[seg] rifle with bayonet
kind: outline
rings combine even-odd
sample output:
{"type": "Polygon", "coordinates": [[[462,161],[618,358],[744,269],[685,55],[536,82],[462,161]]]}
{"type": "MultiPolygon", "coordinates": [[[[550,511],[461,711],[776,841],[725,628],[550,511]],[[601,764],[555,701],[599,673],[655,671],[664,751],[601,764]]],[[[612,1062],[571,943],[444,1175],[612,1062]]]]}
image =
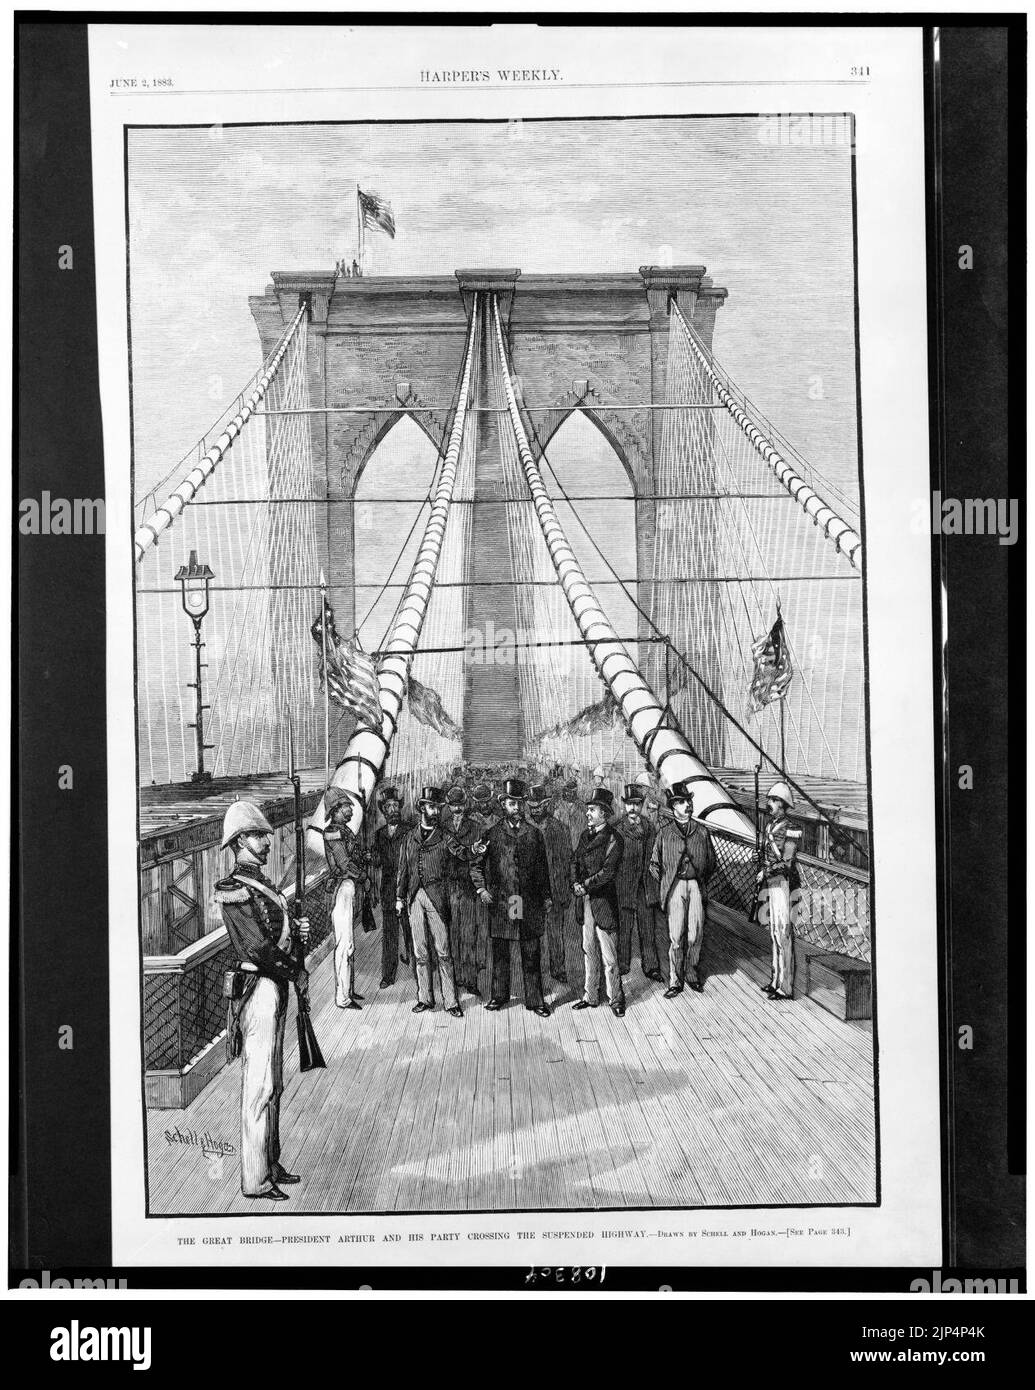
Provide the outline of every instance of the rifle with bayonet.
{"type": "Polygon", "coordinates": [[[760,803],[760,782],[761,760],[754,767],[754,796],[755,850],[754,858],[756,871],[753,897],[747,921],[757,920],[764,880],[763,871],[762,821],[760,803]]]}
{"type": "Polygon", "coordinates": [[[293,728],[289,721],[290,775],[294,796],[295,840],[295,893],[293,907],[294,924],[292,933],[293,953],[301,968],[296,984],[297,1015],[296,1019],[300,1072],[326,1067],[325,1061],[316,1036],[311,1017],[308,987],[308,975],[304,967],[305,947],[299,922],[304,915],[305,871],[305,831],[302,818],[302,797],[300,777],[295,762],[293,728]]]}

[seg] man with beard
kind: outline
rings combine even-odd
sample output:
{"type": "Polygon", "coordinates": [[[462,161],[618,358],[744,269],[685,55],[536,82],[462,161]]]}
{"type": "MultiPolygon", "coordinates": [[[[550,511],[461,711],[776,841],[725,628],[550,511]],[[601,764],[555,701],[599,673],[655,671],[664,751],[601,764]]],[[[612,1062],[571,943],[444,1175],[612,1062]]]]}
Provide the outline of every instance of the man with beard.
{"type": "Polygon", "coordinates": [[[565,782],[558,807],[558,820],[567,827],[573,851],[577,846],[580,838],[587,827],[586,813],[578,797],[578,782],[574,777],[565,782]]]}
{"type": "Polygon", "coordinates": [[[548,948],[550,975],[560,983],[567,983],[567,978],[564,948],[564,924],[568,908],[572,900],[571,883],[571,863],[572,853],[568,830],[553,814],[553,802],[547,786],[542,785],[530,789],[529,812],[532,822],[539,830],[543,837],[549,869],[551,905],[546,914],[546,940],[548,948]]]}
{"type": "Polygon", "coordinates": [[[412,952],[408,914],[396,912],[396,883],[399,851],[406,834],[413,826],[413,822],[403,816],[400,794],[393,786],[385,786],[378,795],[383,822],[374,835],[374,859],[379,871],[382,918],[382,975],[379,986],[386,989],[395,983],[399,961],[409,963],[412,952]],[[402,950],[400,953],[400,927],[402,932],[402,950]]]}
{"type": "Polygon", "coordinates": [[[445,799],[440,787],[429,786],[423,788],[417,803],[421,821],[407,832],[400,850],[397,873],[396,910],[399,915],[408,908],[412,933],[418,992],[418,998],[412,1012],[420,1013],[434,1008],[431,954],[432,944],[438,959],[443,1000],[447,1012],[458,1019],[463,1017],[457,998],[449,934],[450,919],[449,880],[453,856],[469,866],[471,856],[467,849],[441,822],[445,799]]]}
{"type": "Polygon", "coordinates": [[[491,1011],[502,1009],[510,1000],[512,942],[519,942],[526,1009],[546,1018],[551,1014],[543,998],[541,971],[541,945],[545,913],[550,906],[550,877],[545,845],[540,831],[523,817],[528,786],[518,778],[505,779],[501,796],[503,818],[472,848],[479,857],[471,872],[480,897],[490,911],[492,969],[491,996],[486,1008],[491,1011]]]}
{"type": "Polygon", "coordinates": [[[627,975],[631,969],[634,929],[639,937],[641,968],[645,977],[656,982],[662,982],[655,931],[657,890],[648,870],[655,832],[644,814],[644,792],[641,785],[625,784],[623,796],[623,815],[615,821],[614,827],[623,840],[623,852],[617,880],[619,908],[621,917],[619,936],[619,962],[621,974],[627,975]]]}
{"type": "MultiPolygon", "coordinates": [[[[450,907],[450,930],[455,976],[459,987],[481,998],[478,981],[477,944],[478,922],[477,915],[478,903],[468,862],[452,855],[448,863],[448,887],[450,907]]],[[[483,829],[482,824],[469,813],[467,793],[462,785],[456,784],[449,789],[443,814],[443,824],[468,850],[479,839],[483,829]]]]}
{"type": "Polygon", "coordinates": [[[613,809],[613,794],[605,788],[597,787],[586,804],[588,824],[580,839],[575,855],[573,873],[578,916],[582,926],[585,973],[583,998],[573,1005],[574,1010],[599,1006],[600,958],[603,960],[606,994],[613,1013],[619,1018],[625,1015],[625,1000],[618,960],[618,934],[620,923],[616,878],[623,854],[623,840],[609,822],[613,809]]]}
{"type": "Polygon", "coordinates": [[[301,1180],[280,1165],[279,1111],[283,1084],[283,1045],[289,986],[293,982],[304,991],[307,977],[301,952],[309,937],[309,919],[298,918],[299,946],[294,945],[289,904],[262,872],[269,855],[273,830],[259,808],[250,802],[234,801],[225,814],[221,847],[233,850],[235,861],[231,875],[215,884],[214,898],[220,909],[238,964],[229,1010],[227,1051],[232,1058],[240,1054],[242,1065],[241,1129],[241,1189],[251,1199],[286,1200],[282,1187],[301,1180]]]}

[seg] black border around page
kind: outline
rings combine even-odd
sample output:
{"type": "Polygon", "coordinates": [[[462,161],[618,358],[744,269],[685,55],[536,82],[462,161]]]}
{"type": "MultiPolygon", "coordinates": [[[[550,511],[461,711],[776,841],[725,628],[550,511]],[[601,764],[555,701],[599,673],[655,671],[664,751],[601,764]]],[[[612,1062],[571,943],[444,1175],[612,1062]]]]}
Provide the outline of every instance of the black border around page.
{"type": "MultiPolygon", "coordinates": [[[[949,710],[934,709],[940,836],[945,1241],[943,1274],[984,1272],[1024,1280],[1024,864],[1019,852],[1008,867],[1010,829],[1023,827],[1023,773],[1009,781],[1008,763],[1024,764],[1023,662],[1016,657],[1007,693],[1008,651],[1024,652],[1025,451],[1007,444],[1024,436],[1024,169],[1025,19],[1019,15],[841,14],[700,14],[691,25],[912,26],[930,33],[942,17],[940,65],[927,64],[932,485],[948,496],[1015,496],[1021,503],[1022,539],[1006,549],[987,536],[932,543],[935,673],[942,671],[940,580],[948,581],[950,623],[949,710]],[[955,246],[973,244],[977,263],[969,279],[957,272],[955,246]],[[953,771],[963,761],[975,767],[975,791],[959,793],[953,771]],[[958,1050],[955,1029],[973,1023],[979,1043],[971,1053],[958,1050]],[[1007,320],[1006,253],[1008,247],[1012,313],[1007,320]]],[[[335,1288],[522,1289],[528,1269],[111,1269],[111,1228],[103,537],[77,537],[54,564],[51,539],[16,535],[13,758],[10,1279],[102,1271],[125,1277],[130,1288],[335,1288]],[[75,790],[57,791],[57,765],[75,766],[75,790]],[[58,1028],[74,1027],[74,1049],[58,1050],[58,1028]]],[[[240,24],[241,14],[86,13],[73,25],[63,15],[16,11],[16,286],[14,502],[75,480],[67,494],[104,496],[97,358],[86,22],[240,24]],[[57,246],[75,247],[76,272],[57,272],[57,246]]],[[[799,1290],[904,1291],[930,1269],[610,1268],[611,1289],[799,1290]]],[[[474,25],[491,22],[673,26],[669,15],[384,15],[357,22],[474,25]]],[[[261,23],[328,24],[328,16],[264,14],[261,23]]]]}

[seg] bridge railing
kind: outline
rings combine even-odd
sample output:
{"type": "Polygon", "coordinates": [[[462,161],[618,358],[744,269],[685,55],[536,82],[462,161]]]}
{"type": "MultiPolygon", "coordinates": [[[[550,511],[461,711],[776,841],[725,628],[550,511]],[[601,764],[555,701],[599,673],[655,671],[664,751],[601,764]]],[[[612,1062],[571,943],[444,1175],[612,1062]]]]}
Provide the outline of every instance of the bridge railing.
{"type": "MultiPolygon", "coordinates": [[[[871,962],[870,927],[870,879],[868,873],[847,865],[837,864],[799,853],[796,860],[801,878],[801,897],[795,924],[795,935],[801,940],[821,950],[867,964],[871,962]]],[[[757,863],[754,842],[724,830],[709,828],[718,866],[707,885],[709,896],[717,902],[745,915],[750,913],[755,894],[757,863]]]]}
{"type": "MultiPolygon", "coordinates": [[[[183,1108],[226,1061],[221,1039],[227,1023],[227,1002],[222,993],[224,972],[236,965],[238,958],[222,926],[174,955],[144,957],[143,975],[142,1026],[147,1105],[160,1108],[183,1108]]],[[[332,932],[322,873],[308,882],[305,901],[311,932],[308,950],[311,956],[332,932]]],[[[294,895],[293,886],[284,894],[290,903],[294,895]]]]}

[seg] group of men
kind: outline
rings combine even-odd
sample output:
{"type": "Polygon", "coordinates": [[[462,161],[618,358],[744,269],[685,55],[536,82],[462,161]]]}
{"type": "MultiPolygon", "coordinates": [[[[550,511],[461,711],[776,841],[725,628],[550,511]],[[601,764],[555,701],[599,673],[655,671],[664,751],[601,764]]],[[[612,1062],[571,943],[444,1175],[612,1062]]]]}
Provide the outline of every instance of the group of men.
{"type": "MultiPolygon", "coordinates": [[[[381,816],[369,848],[361,832],[364,804],[353,792],[331,786],[324,797],[328,895],[334,932],[335,1000],[342,1009],[363,1008],[355,979],[355,922],[363,920],[363,904],[381,900],[382,989],[396,983],[398,963],[413,964],[417,1014],[433,1009],[436,972],[445,1011],[460,1020],[462,991],[480,997],[479,970],[489,965],[488,1012],[504,1008],[511,999],[511,953],[516,943],[520,956],[525,1008],[543,1018],[551,1016],[543,988],[543,963],[557,982],[566,984],[565,925],[572,903],[580,929],[584,964],[583,990],[573,1009],[597,1008],[604,997],[617,1018],[627,1011],[623,980],[630,970],[636,941],[645,978],[663,984],[662,962],[667,950],[667,1000],[703,988],[699,966],[706,917],[708,881],[717,864],[710,834],[693,816],[693,792],[681,781],[665,792],[665,812],[647,774],[623,788],[620,813],[601,776],[582,799],[571,779],[529,787],[520,777],[505,777],[495,795],[486,783],[421,788],[415,822],[406,817],[399,791],[384,786],[377,797],[381,816]]],[[[215,891],[246,985],[239,998],[231,1000],[228,1045],[242,1056],[242,1189],[246,1196],[284,1200],[283,1186],[298,1179],[281,1167],[278,1123],[288,986],[305,989],[304,948],[310,925],[304,916],[292,925],[288,904],[262,873],[273,832],[258,807],[238,801],[227,811],[222,845],[235,853],[234,869],[215,891]]],[[[786,782],[773,785],[757,877],[773,944],[771,981],[763,990],[773,1001],[793,997],[793,912],[800,885],[787,813],[794,801],[786,782]]]]}

